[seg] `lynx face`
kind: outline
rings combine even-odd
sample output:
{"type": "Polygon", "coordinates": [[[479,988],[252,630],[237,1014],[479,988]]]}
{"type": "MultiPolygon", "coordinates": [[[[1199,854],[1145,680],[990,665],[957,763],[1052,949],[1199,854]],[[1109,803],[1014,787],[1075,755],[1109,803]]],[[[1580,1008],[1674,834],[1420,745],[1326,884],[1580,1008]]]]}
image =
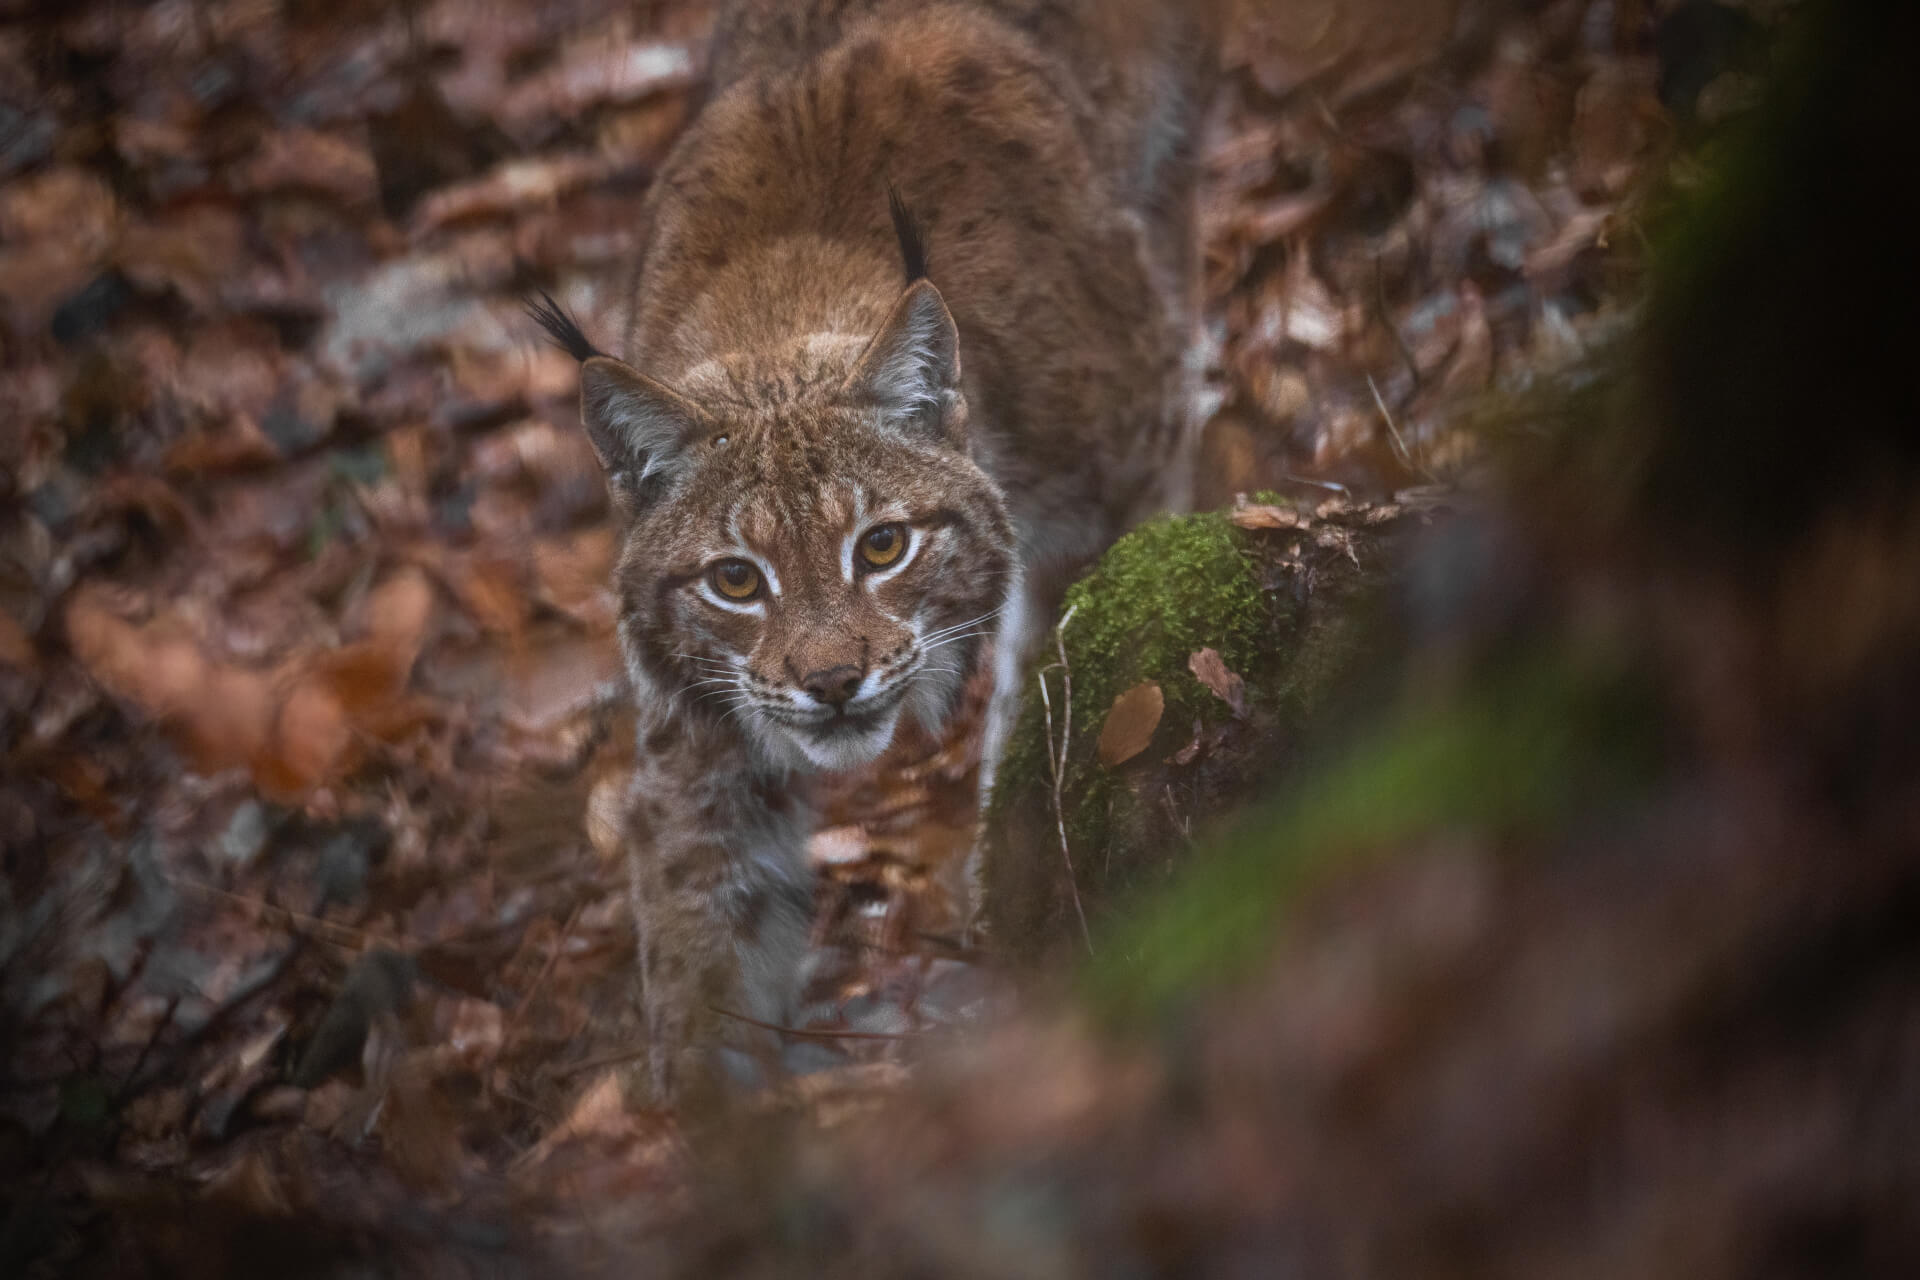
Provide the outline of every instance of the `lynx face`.
{"type": "Polygon", "coordinates": [[[830,450],[789,423],[766,428],[738,427],[708,449],[703,466],[674,507],[633,525],[619,578],[627,654],[687,707],[738,720],[770,762],[839,770],[863,762],[885,749],[904,710],[933,725],[942,720],[1004,598],[1011,565],[997,493],[965,458],[902,438],[882,423],[847,420],[830,450]],[[820,466],[830,452],[839,454],[843,466],[820,466]]]}
{"type": "Polygon", "coordinates": [[[999,490],[965,452],[965,404],[959,394],[957,336],[936,290],[924,281],[907,290],[877,337],[813,336],[793,348],[694,369],[672,391],[605,357],[583,366],[584,414],[608,465],[617,505],[626,512],[626,536],[617,577],[622,643],[637,686],[654,699],[670,699],[683,714],[736,723],[766,764],[798,769],[845,769],[883,752],[904,712],[934,727],[944,718],[1015,583],[1014,539],[999,490]]]}

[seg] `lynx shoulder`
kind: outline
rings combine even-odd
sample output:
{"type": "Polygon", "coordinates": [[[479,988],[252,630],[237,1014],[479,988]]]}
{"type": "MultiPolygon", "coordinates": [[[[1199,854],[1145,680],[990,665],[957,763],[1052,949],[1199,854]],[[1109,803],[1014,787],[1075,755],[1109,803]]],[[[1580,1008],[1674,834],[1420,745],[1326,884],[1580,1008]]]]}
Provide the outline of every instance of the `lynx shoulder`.
{"type": "Polygon", "coordinates": [[[968,672],[991,645],[1002,690],[1012,689],[1030,619],[1047,616],[1068,577],[1142,514],[1180,502],[1187,429],[1183,356],[1192,319],[1194,151],[1214,37],[1201,5],[1125,0],[751,0],[730,6],[717,23],[710,98],[660,171],[630,279],[622,359],[599,353],[555,311],[543,320],[582,362],[582,417],[605,467],[621,529],[618,630],[644,725],[628,833],[655,1089],[667,1096],[712,1077],[711,1053],[725,1044],[754,1049],[720,1010],[778,1023],[791,1016],[806,920],[805,824],[787,781],[795,772],[852,767],[881,753],[904,715],[938,726],[968,672]]]}

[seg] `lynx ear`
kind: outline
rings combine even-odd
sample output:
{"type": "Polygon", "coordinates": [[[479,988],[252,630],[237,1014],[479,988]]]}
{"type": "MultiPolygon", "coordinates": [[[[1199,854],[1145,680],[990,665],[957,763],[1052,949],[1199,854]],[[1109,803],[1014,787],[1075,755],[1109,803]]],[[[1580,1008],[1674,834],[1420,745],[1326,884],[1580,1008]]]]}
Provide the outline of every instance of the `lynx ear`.
{"type": "Polygon", "coordinates": [[[937,288],[923,278],[906,288],[848,377],[844,390],[851,397],[876,404],[889,420],[951,433],[961,428],[959,408],[960,363],[958,329],[937,288]]]}
{"type": "Polygon", "coordinates": [[[584,361],[581,371],[581,410],[583,423],[607,472],[614,500],[630,515],[644,490],[653,482],[670,478],[680,467],[688,445],[708,431],[710,425],[704,412],[677,392],[610,357],[595,356],[584,361]]]}

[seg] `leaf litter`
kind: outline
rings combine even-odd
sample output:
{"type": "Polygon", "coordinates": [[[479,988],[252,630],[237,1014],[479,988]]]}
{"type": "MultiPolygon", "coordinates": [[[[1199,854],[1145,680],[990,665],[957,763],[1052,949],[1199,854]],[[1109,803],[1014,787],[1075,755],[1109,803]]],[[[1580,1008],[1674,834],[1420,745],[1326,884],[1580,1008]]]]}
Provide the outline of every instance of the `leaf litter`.
{"type": "MultiPolygon", "coordinates": [[[[602,336],[614,332],[612,273],[643,233],[646,182],[698,94],[710,16],[705,5],[566,0],[535,9],[439,0],[405,16],[386,6],[156,5],[132,15],[93,0],[62,12],[15,17],[0,41],[0,366],[0,704],[4,1086],[0,1170],[17,1210],[74,1225],[113,1205],[164,1251],[166,1229],[139,1215],[180,1186],[211,1203],[369,1226],[410,1197],[478,1206],[502,1172],[525,1197],[521,1221],[637,1198],[649,1222],[685,1210],[691,1167],[677,1118],[626,1110],[618,1080],[644,1040],[633,1018],[618,816],[633,748],[607,586],[614,548],[599,469],[575,422],[572,369],[519,319],[518,294],[537,282],[602,336]]],[[[1600,6],[1424,3],[1247,10],[1234,30],[1203,208],[1208,318],[1201,498],[1356,491],[1376,501],[1473,459],[1447,410],[1463,393],[1528,376],[1542,351],[1578,349],[1613,324],[1636,175],[1657,161],[1665,127],[1645,42],[1590,17],[1600,6]]],[[[1002,1000],[965,938],[959,870],[972,839],[985,680],[945,741],[904,739],[877,768],[821,786],[819,946],[821,1031],[921,1032],[977,1020],[1002,1000]]],[[[836,1070],[787,1096],[846,1108],[910,1050],[882,1037],[831,1041],[836,1070]]],[[[1124,765],[1154,738],[1165,698],[1143,685],[1104,711],[1102,763],[1124,765]]],[[[1302,508],[1261,500],[1235,507],[1241,528],[1312,532],[1302,508]]],[[[1240,716],[1245,684],[1204,649],[1192,673],[1240,716]]],[[[73,1226],[42,1258],[85,1255],[73,1226]]]]}

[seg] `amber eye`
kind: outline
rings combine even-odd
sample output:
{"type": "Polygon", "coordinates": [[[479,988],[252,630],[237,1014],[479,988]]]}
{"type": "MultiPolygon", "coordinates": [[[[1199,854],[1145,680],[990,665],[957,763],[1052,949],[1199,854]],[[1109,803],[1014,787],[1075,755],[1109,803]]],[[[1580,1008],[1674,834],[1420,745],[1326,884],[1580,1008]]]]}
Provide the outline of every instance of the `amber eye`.
{"type": "Polygon", "coordinates": [[[760,573],[751,563],[738,559],[727,559],[715,563],[709,571],[709,578],[715,590],[728,600],[742,601],[751,599],[759,594],[762,582],[760,573]]]}
{"type": "Polygon", "coordinates": [[[905,550],[908,536],[905,527],[899,524],[887,524],[876,527],[865,534],[859,545],[861,557],[868,566],[878,568],[885,567],[897,561],[905,550]]]}

